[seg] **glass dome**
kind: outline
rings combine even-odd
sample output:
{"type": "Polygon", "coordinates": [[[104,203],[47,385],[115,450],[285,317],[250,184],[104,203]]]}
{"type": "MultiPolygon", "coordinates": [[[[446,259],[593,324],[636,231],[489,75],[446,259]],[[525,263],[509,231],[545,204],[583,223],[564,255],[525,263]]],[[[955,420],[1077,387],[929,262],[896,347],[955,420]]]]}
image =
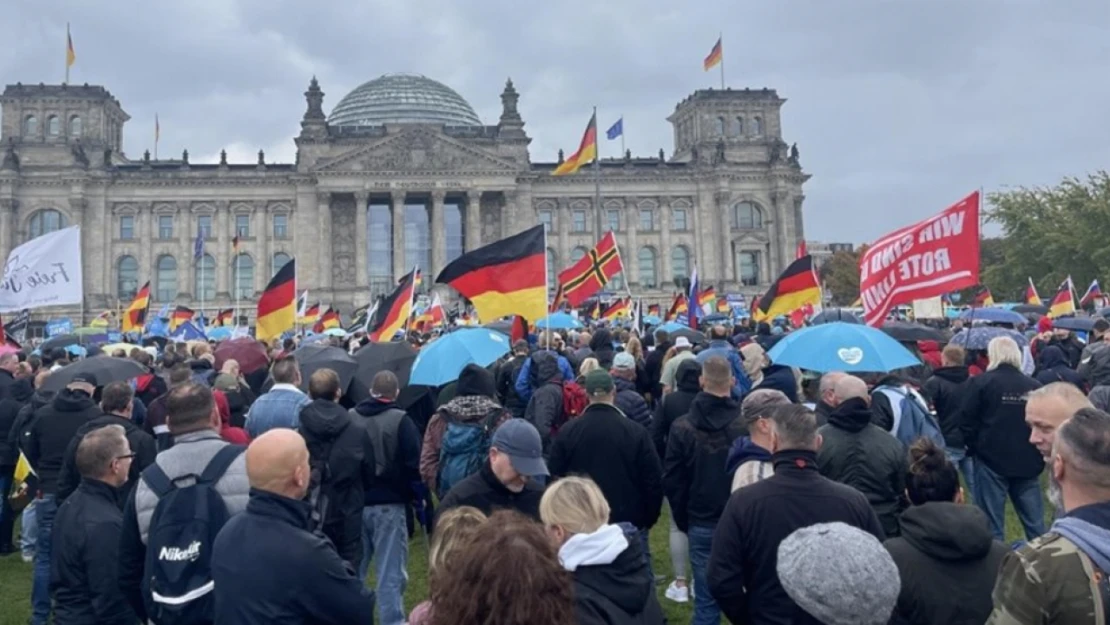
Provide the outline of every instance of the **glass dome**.
{"type": "Polygon", "coordinates": [[[329,116],[328,123],[333,126],[361,127],[397,123],[441,124],[455,126],[482,126],[481,121],[469,103],[450,87],[424,76],[409,74],[387,74],[363,84],[353,90],[341,99],[329,116]]]}

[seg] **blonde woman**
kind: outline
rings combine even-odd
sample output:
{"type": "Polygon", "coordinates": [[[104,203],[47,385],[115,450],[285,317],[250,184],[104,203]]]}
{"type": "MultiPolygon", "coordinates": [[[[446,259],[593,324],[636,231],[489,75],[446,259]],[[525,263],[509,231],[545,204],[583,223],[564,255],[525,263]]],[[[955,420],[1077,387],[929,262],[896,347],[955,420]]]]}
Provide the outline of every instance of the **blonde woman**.
{"type": "Polygon", "coordinates": [[[741,347],[740,351],[743,358],[743,369],[751,381],[753,388],[759,385],[763,379],[763,368],[769,364],[766,357],[766,353],[763,347],[753,341],[741,347]]]}
{"type": "Polygon", "coordinates": [[[560,479],[549,486],[540,502],[540,516],[547,532],[558,551],[559,562],[573,577],[576,610],[579,624],[631,622],[649,625],[664,624],[663,613],[655,596],[654,583],[636,529],[630,526],[608,524],[610,513],[609,505],[596,483],[587,478],[573,476],[560,479]]]}
{"type": "MultiPolygon", "coordinates": [[[[437,520],[435,530],[429,550],[428,578],[429,596],[433,594],[438,581],[464,546],[468,545],[477,531],[487,520],[486,515],[476,508],[469,506],[461,506],[446,511],[437,520]]],[[[431,622],[432,600],[425,600],[414,608],[409,617],[409,625],[426,625],[431,622]]]]}
{"type": "Polygon", "coordinates": [[[577,382],[582,385],[587,374],[593,370],[600,369],[600,365],[597,359],[593,357],[588,357],[582,361],[579,367],[579,374],[577,382]]]}

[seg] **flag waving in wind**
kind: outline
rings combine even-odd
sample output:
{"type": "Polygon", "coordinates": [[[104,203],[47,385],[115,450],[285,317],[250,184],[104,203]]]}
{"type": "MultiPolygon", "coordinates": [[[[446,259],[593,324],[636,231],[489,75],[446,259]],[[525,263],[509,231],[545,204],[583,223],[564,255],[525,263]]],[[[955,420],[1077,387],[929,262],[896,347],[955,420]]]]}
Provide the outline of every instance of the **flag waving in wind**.
{"type": "Polygon", "coordinates": [[[689,327],[695,330],[698,328],[698,321],[700,309],[699,289],[696,263],[693,267],[690,279],[689,291],[687,297],[689,303],[687,313],[689,327]]]}
{"type": "Polygon", "coordinates": [[[607,130],[606,134],[608,140],[613,140],[623,135],[623,117],[621,117],[607,130]]]}
{"type": "Polygon", "coordinates": [[[204,251],[205,233],[203,228],[198,228],[197,236],[194,242],[194,259],[199,260],[204,256],[204,251]]]}
{"type": "Polygon", "coordinates": [[[722,39],[720,37],[703,62],[704,71],[708,71],[719,64],[720,64],[723,59],[722,39]]]}
{"type": "Polygon", "coordinates": [[[1071,276],[1068,276],[1066,280],[1060,285],[1056,294],[1050,302],[1048,316],[1051,318],[1056,318],[1067,315],[1074,314],[1076,310],[1073,293],[1074,289],[1071,276]]]}
{"type": "Polygon", "coordinates": [[[1080,307],[1086,307],[1094,304],[1103,297],[1098,280],[1094,279],[1080,300],[1080,307]]]}
{"type": "Polygon", "coordinates": [[[577,151],[568,158],[553,171],[551,175],[558,176],[576,173],[584,165],[594,161],[597,157],[597,123],[595,114],[590,119],[577,151]]]}
{"type": "Polygon", "coordinates": [[[1028,286],[1026,290],[1024,299],[1026,304],[1033,305],[1044,305],[1036,289],[1031,277],[1028,280],[1028,286]]]}

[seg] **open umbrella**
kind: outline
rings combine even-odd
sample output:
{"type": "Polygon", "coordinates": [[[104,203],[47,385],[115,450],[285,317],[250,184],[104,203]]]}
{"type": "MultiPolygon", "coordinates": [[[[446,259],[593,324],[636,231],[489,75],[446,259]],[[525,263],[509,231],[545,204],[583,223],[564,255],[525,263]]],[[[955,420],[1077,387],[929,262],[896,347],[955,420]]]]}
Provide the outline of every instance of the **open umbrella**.
{"type": "Polygon", "coordinates": [[[950,339],[949,343],[959,345],[971,350],[986,350],[990,341],[998,336],[1005,336],[1014,339],[1020,347],[1028,346],[1028,340],[1020,333],[1006,328],[990,327],[974,327],[969,329],[964,329],[957,333],[950,339]]]}
{"type": "Polygon", "coordinates": [[[838,308],[831,308],[823,310],[813,317],[810,322],[811,325],[818,325],[833,322],[840,322],[852,324],[863,324],[862,320],[854,313],[849,310],[838,308]]]}
{"type": "Polygon", "coordinates": [[[230,339],[233,333],[233,328],[224,326],[212,328],[207,331],[207,338],[212,341],[221,341],[230,339]]]}
{"type": "Polygon", "coordinates": [[[669,335],[672,340],[679,337],[684,337],[694,344],[702,343],[706,342],[706,338],[703,332],[683,326],[673,331],[669,331],[669,335]]]}
{"type": "Polygon", "coordinates": [[[1084,332],[1090,332],[1093,328],[1096,319],[1088,317],[1061,317],[1053,320],[1053,328],[1084,332]]]}
{"type": "Polygon", "coordinates": [[[1013,312],[1024,314],[1029,313],[1034,313],[1042,316],[1048,313],[1049,309],[1049,306],[1030,304],[1018,304],[1009,309],[1013,312]]]}
{"type": "Polygon", "coordinates": [[[510,350],[510,339],[500,332],[484,328],[469,328],[450,333],[430,343],[421,350],[413,364],[409,383],[431,386],[440,386],[455,381],[465,366],[474,363],[484,367],[490,365],[510,350]]]}
{"type": "Polygon", "coordinates": [[[55,348],[64,348],[70,345],[77,345],[81,343],[81,338],[74,334],[63,334],[46,339],[39,347],[40,353],[46,353],[55,348]]]}
{"type": "Polygon", "coordinates": [[[218,345],[214,351],[215,367],[218,371],[227,360],[236,360],[239,364],[241,373],[245,375],[269,366],[269,358],[265,347],[253,338],[230,339],[218,345]]]}
{"type": "Polygon", "coordinates": [[[312,374],[321,369],[331,369],[337,373],[340,379],[340,388],[346,390],[358,369],[358,362],[344,350],[333,346],[314,343],[299,347],[293,353],[300,368],[302,379],[305,387],[312,374]]]}
{"type": "Polygon", "coordinates": [[[412,365],[417,356],[417,351],[406,341],[369,343],[361,348],[353,356],[358,363],[357,378],[369,385],[372,381],[374,376],[381,371],[390,371],[395,374],[401,387],[408,385],[412,365]]]}
{"type": "Polygon", "coordinates": [[[901,368],[918,365],[920,361],[900,343],[883,332],[865,325],[840,322],[831,322],[798,330],[785,336],[767,354],[776,365],[786,365],[819,372],[837,371],[856,372],[887,372],[901,368]]]}
{"type": "Polygon", "coordinates": [[[970,308],[960,313],[959,318],[966,321],[984,321],[992,323],[1005,323],[1017,325],[1022,324],[1027,325],[1028,321],[1023,315],[1012,311],[994,307],[985,307],[983,308],[970,308]]]}
{"type": "Polygon", "coordinates": [[[68,385],[77,374],[82,373],[94,375],[97,381],[97,385],[102,387],[113,382],[127,381],[144,374],[148,373],[147,369],[135,361],[125,358],[115,358],[107,356],[99,356],[82,360],[65,366],[51,374],[47,379],[42,388],[49,391],[58,391],[68,385]]]}
{"type": "Polygon", "coordinates": [[[881,328],[883,332],[900,342],[933,341],[944,343],[947,340],[943,332],[937,329],[917,323],[900,321],[886,321],[881,328]]]}
{"type": "Polygon", "coordinates": [[[562,312],[557,312],[549,315],[535,323],[536,328],[561,330],[578,329],[583,327],[581,322],[568,313],[562,312]]]}
{"type": "Polygon", "coordinates": [[[500,320],[496,320],[481,327],[499,332],[511,337],[513,323],[512,319],[502,319],[500,320]]]}

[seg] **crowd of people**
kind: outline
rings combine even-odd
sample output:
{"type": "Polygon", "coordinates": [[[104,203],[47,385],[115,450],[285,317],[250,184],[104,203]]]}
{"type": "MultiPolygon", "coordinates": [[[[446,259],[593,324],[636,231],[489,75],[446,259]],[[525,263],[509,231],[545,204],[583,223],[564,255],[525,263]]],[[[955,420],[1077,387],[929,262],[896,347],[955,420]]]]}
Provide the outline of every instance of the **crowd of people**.
{"type": "Polygon", "coordinates": [[[441,388],[413,388],[388,371],[348,383],[331,367],[304,372],[292,340],[269,346],[269,365],[244,374],[235,359],[217,363],[206,342],[89,357],[134,359],[146,373],[130,380],[105,382],[88,366],[55,390],[50,378],[68,366],[65,353],[0,355],[0,485],[6,496],[22,455],[34,470],[33,492],[5,498],[0,515],[0,553],[32,562],[32,624],[184,624],[321,623],[504,624],[662,624],[664,602],[693,603],[692,623],[778,624],[1105,624],[1110,605],[1110,324],[1100,320],[1085,345],[1068,332],[1045,330],[1028,350],[1004,335],[973,354],[956,345],[936,346],[937,361],[915,370],[860,376],[838,371],[804,372],[772,362],[768,353],[782,330],[710,327],[704,341],[655,329],[642,335],[603,328],[532,336],[490,366],[466,365],[454,382],[441,388]],[[428,533],[428,595],[406,612],[410,539],[428,533]],[[649,535],[667,508],[670,569],[653,568],[649,535]],[[1027,540],[1006,545],[1005,509],[1010,499],[1027,540]],[[1046,473],[1048,509],[1043,504],[1041,480],[1046,473]],[[907,438],[907,422],[921,435],[907,438]]]}

